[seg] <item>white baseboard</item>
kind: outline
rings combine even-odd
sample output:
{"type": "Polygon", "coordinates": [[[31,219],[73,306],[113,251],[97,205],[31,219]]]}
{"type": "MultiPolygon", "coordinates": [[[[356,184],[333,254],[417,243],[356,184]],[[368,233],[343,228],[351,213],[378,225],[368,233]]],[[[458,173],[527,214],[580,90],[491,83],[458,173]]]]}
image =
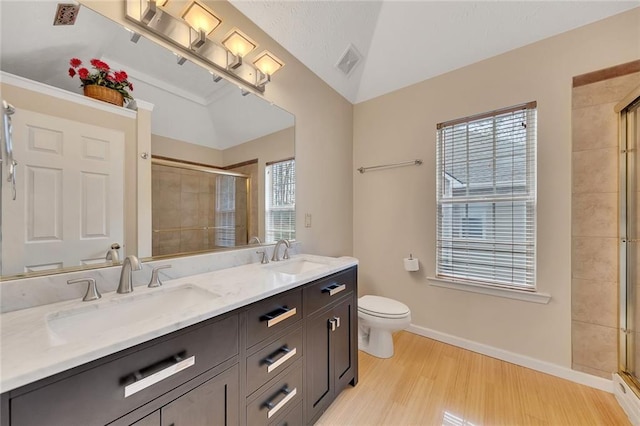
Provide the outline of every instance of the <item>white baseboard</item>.
{"type": "Polygon", "coordinates": [[[613,392],[616,398],[616,399],[627,415],[631,423],[636,426],[640,425],[640,400],[624,381],[621,376],[617,374],[613,374],[613,392]]]}
{"type": "Polygon", "coordinates": [[[613,381],[547,362],[480,343],[412,324],[406,330],[406,331],[442,342],[508,362],[568,380],[577,383],[608,392],[613,394],[614,390],[613,381]]]}

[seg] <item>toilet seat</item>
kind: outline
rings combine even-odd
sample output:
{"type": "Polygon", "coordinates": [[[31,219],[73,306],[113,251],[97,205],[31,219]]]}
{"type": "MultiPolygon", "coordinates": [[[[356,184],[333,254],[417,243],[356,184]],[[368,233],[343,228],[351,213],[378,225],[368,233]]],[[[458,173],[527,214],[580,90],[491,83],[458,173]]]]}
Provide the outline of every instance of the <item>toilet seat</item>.
{"type": "Polygon", "coordinates": [[[402,318],[407,317],[410,313],[409,308],[404,304],[398,301],[383,297],[371,295],[365,295],[358,299],[358,310],[363,313],[376,317],[383,318],[402,318]]]}

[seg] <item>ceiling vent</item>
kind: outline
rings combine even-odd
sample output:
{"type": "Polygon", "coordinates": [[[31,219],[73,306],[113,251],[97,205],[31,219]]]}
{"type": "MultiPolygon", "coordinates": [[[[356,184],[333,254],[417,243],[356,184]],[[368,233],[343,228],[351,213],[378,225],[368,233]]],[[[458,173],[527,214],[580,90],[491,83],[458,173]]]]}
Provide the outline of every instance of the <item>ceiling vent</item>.
{"type": "Polygon", "coordinates": [[[53,25],[74,25],[79,11],[80,6],[79,4],[65,3],[58,3],[56,13],[53,25]]]}
{"type": "Polygon", "coordinates": [[[339,60],[335,66],[347,76],[350,76],[353,70],[356,66],[361,60],[362,56],[354,46],[350,44],[339,60]]]}

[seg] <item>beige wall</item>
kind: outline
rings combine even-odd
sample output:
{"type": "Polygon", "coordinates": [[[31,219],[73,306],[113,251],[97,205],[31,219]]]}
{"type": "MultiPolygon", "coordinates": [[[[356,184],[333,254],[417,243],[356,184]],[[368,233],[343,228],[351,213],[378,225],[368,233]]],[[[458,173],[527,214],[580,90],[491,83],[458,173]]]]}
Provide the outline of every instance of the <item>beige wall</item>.
{"type": "Polygon", "coordinates": [[[640,72],[573,88],[572,100],[572,306],[572,364],[574,369],[609,378],[618,365],[618,347],[617,343],[619,322],[618,314],[619,262],[619,162],[620,158],[618,130],[619,116],[614,109],[617,103],[640,84],[640,72]]]}
{"type": "Polygon", "coordinates": [[[361,292],[392,296],[410,306],[413,324],[571,368],[571,93],[573,76],[638,59],[640,55],[640,8],[630,12],[518,49],[357,105],[354,111],[354,254],[361,261],[360,274],[361,292]],[[544,305],[430,286],[425,277],[435,275],[435,242],[436,220],[435,167],[436,123],[534,100],[538,105],[537,289],[552,294],[551,303],[544,305]],[[425,160],[423,166],[392,169],[360,175],[355,172],[356,167],[415,159],[425,160]],[[421,259],[420,273],[404,272],[402,261],[410,252],[421,259]]]}
{"type": "MultiPolygon", "coordinates": [[[[265,193],[264,189],[265,181],[265,167],[267,162],[277,161],[293,157],[295,155],[294,144],[294,136],[295,128],[291,127],[228,149],[223,151],[223,158],[225,166],[239,163],[253,159],[258,159],[257,179],[252,183],[258,188],[255,209],[258,220],[257,234],[263,242],[265,239],[265,193]]],[[[300,208],[296,202],[297,216],[297,224],[296,231],[301,230],[303,228],[299,213],[300,208]]],[[[300,188],[299,179],[296,186],[300,188]]],[[[296,167],[299,165],[296,160],[296,167]]]]}
{"type": "MultiPolygon", "coordinates": [[[[352,213],[353,209],[352,166],[353,106],[274,41],[228,2],[205,0],[204,3],[210,6],[227,22],[232,22],[259,43],[261,48],[267,49],[283,60],[287,65],[275,74],[266,89],[265,98],[295,115],[296,164],[297,184],[296,205],[297,223],[304,223],[305,212],[313,215],[312,228],[297,227],[297,240],[302,242],[304,252],[334,256],[352,254],[352,213]]],[[[126,26],[133,25],[124,19],[124,8],[119,1],[82,0],[81,3],[126,26]]]]}
{"type": "Polygon", "coordinates": [[[153,134],[151,136],[151,151],[152,155],[166,157],[184,161],[188,161],[215,166],[223,166],[223,155],[221,150],[202,146],[170,138],[153,134]]]}

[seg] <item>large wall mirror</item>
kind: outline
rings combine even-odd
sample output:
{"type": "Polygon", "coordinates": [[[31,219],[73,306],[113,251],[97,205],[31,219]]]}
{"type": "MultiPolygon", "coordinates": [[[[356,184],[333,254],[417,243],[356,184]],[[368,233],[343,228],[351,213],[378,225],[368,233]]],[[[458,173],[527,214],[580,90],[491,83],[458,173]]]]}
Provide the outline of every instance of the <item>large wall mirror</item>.
{"type": "MultiPolygon", "coordinates": [[[[238,86],[222,80],[216,82],[209,71],[188,61],[179,64],[174,53],[143,37],[133,43],[130,31],[86,7],[81,7],[74,25],[52,26],[58,3],[38,1],[1,1],[0,67],[3,72],[80,94],[80,80],[67,75],[70,58],[79,58],[87,64],[93,57],[102,60],[115,69],[126,71],[134,86],[133,97],[153,104],[151,127],[152,184],[147,189],[152,195],[152,256],[167,256],[237,247],[259,242],[266,243],[282,238],[295,239],[295,164],[293,115],[252,94],[243,93],[238,86]]],[[[98,125],[91,128],[93,136],[83,138],[79,146],[62,142],[63,162],[52,162],[45,157],[30,157],[29,150],[18,147],[37,145],[47,147],[57,143],[45,119],[21,132],[22,116],[28,115],[28,107],[14,113],[14,152],[18,164],[16,201],[12,199],[12,188],[7,181],[7,164],[2,165],[2,279],[31,273],[54,273],[81,267],[112,266],[111,244],[120,243],[128,218],[123,216],[122,194],[133,182],[123,171],[122,148],[111,150],[110,163],[103,173],[92,165],[82,166],[72,157],[66,158],[72,151],[97,152],[107,142],[115,147],[128,141],[119,141],[123,136],[106,132],[98,125]],[[80,233],[79,240],[92,240],[84,249],[77,243],[62,245],[69,234],[61,224],[69,221],[72,227],[83,221],[99,229],[104,220],[101,216],[115,215],[108,233],[80,233]],[[56,173],[63,177],[67,162],[90,169],[91,179],[81,181],[78,188],[56,184],[56,173]],[[50,226],[59,226],[62,232],[34,239],[34,228],[50,226]],[[46,260],[41,256],[57,252],[66,254],[46,260]],[[73,217],[59,217],[52,212],[70,213],[73,217]],[[88,204],[85,199],[92,197],[103,201],[88,204]],[[106,205],[93,211],[86,205],[106,205]],[[69,206],[84,206],[81,214],[69,206]],[[16,246],[23,253],[16,260],[16,246]],[[115,195],[107,194],[113,186],[115,195]],[[78,221],[78,214],[88,217],[78,221]]],[[[73,125],[73,116],[70,121],[55,120],[50,126],[73,125]]],[[[124,248],[116,249],[119,258],[132,253],[124,248]]]]}

